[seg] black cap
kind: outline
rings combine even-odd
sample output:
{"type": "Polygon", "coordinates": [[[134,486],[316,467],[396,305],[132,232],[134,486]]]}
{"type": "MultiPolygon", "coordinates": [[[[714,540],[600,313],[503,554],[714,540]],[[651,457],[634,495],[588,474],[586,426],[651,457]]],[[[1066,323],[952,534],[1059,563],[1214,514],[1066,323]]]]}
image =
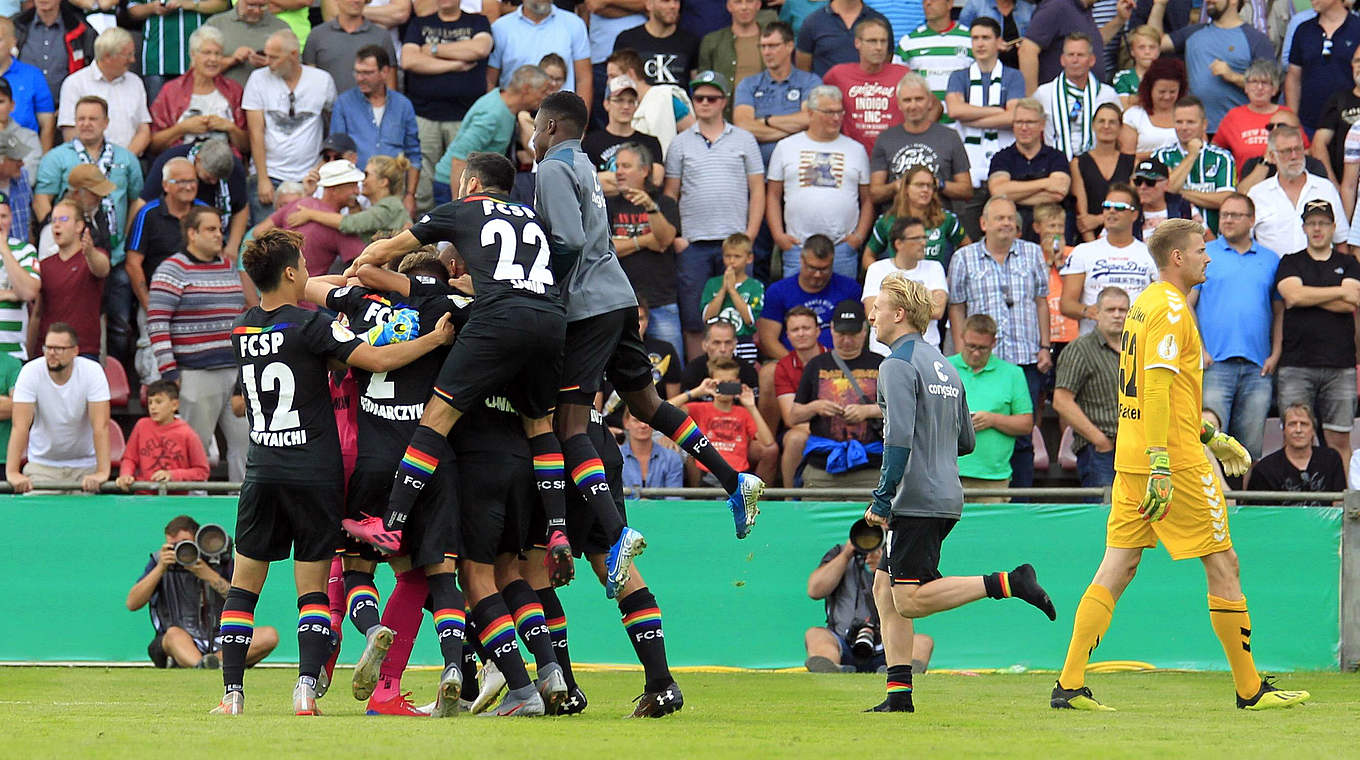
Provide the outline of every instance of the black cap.
{"type": "Polygon", "coordinates": [[[358,149],[357,145],[353,138],[346,134],[342,133],[332,133],[324,140],[321,151],[335,151],[340,153],[353,152],[357,153],[358,149]]]}
{"type": "Polygon", "coordinates": [[[832,322],[832,331],[844,333],[856,333],[862,330],[866,321],[865,311],[862,303],[854,299],[845,299],[837,304],[833,313],[832,322]]]}
{"type": "Polygon", "coordinates": [[[1144,178],[1156,180],[1165,179],[1169,177],[1169,172],[1164,163],[1155,158],[1149,158],[1137,164],[1132,176],[1135,178],[1144,178]]]}
{"type": "Polygon", "coordinates": [[[1320,199],[1315,199],[1306,203],[1300,218],[1305,221],[1311,216],[1318,215],[1324,215],[1330,222],[1335,222],[1335,217],[1333,207],[1328,201],[1320,199]]]}

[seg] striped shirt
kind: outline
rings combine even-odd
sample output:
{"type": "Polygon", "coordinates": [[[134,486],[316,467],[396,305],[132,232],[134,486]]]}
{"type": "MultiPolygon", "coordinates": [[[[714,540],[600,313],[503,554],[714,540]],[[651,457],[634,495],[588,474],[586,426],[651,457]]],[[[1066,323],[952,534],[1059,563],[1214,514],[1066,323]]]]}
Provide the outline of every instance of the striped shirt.
{"type": "Polygon", "coordinates": [[[180,251],[165,260],[157,269],[151,281],[147,325],[160,373],[164,379],[177,379],[181,369],[214,369],[236,366],[235,356],[230,339],[233,321],[246,309],[240,279],[230,263],[220,258],[203,263],[180,251]]]}
{"type": "Polygon", "coordinates": [[[697,124],[680,133],[672,140],[665,157],[665,177],[680,179],[679,207],[685,236],[692,241],[720,241],[733,233],[746,231],[750,196],[747,176],[764,174],[764,165],[758,144],[751,133],[727,123],[721,135],[712,143],[702,135],[697,124]]]}
{"type": "MultiPolygon", "coordinates": [[[[29,318],[27,302],[19,300],[0,300],[0,351],[21,360],[27,360],[25,345],[29,318]]],[[[21,268],[36,277],[40,277],[37,250],[32,244],[10,237],[7,242],[11,252],[21,268]]],[[[0,290],[10,290],[12,287],[6,270],[0,266],[0,290]]]]}
{"type": "Polygon", "coordinates": [[[1004,361],[1023,366],[1036,363],[1036,356],[1040,346],[1040,338],[1036,299],[1048,297],[1048,270],[1038,244],[1016,239],[1003,263],[999,264],[986,248],[985,239],[957,250],[950,264],[948,287],[950,303],[965,304],[967,317],[979,313],[990,315],[997,322],[998,330],[995,354],[1004,361]]]}
{"type": "MultiPolygon", "coordinates": [[[[1059,355],[1055,386],[1072,392],[1077,406],[1095,426],[1113,442],[1118,428],[1118,389],[1119,351],[1111,348],[1099,332],[1092,331],[1072,341],[1059,355]]],[[[1073,454],[1091,443],[1079,434],[1074,433],[1073,454]]]]}
{"type": "MultiPolygon", "coordinates": [[[[1195,162],[1183,187],[1185,190],[1209,193],[1234,189],[1236,173],[1235,161],[1231,152],[1226,149],[1206,141],[1195,162]]],[[[1178,143],[1157,149],[1152,155],[1166,166],[1168,171],[1174,170],[1185,158],[1185,152],[1182,146],[1178,143]]],[[[1195,206],[1203,216],[1205,222],[1214,233],[1218,234],[1218,211],[1195,206]]]]}
{"type": "MultiPolygon", "coordinates": [[[[142,49],[142,76],[156,75],[174,78],[190,70],[188,38],[206,21],[207,16],[197,12],[178,9],[162,15],[152,15],[146,19],[142,49]]],[[[131,0],[131,6],[162,0],[131,0]]]]}
{"type": "MultiPolygon", "coordinates": [[[[922,25],[902,37],[897,46],[895,59],[925,78],[933,94],[943,104],[948,85],[949,76],[955,71],[969,67],[973,61],[969,28],[952,21],[950,26],[944,31],[936,32],[926,25],[922,25]]],[[[952,123],[953,119],[943,113],[939,123],[952,123]]]]}

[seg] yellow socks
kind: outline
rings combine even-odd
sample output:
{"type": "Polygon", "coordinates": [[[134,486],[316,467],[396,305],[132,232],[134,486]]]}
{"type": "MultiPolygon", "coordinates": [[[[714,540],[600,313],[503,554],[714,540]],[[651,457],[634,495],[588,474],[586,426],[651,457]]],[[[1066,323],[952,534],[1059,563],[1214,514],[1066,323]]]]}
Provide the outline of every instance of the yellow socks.
{"type": "Polygon", "coordinates": [[[1063,669],[1059,678],[1059,685],[1065,689],[1078,689],[1084,685],[1084,673],[1092,652],[1110,625],[1115,602],[1110,591],[1103,586],[1093,583],[1087,589],[1078,606],[1075,617],[1072,636],[1063,669]]]}
{"type": "Polygon", "coordinates": [[[1211,624],[1222,645],[1232,672],[1237,694],[1247,699],[1254,697],[1260,688],[1261,679],[1255,667],[1250,645],[1251,625],[1245,598],[1233,602],[1211,595],[1207,595],[1211,624]]]}

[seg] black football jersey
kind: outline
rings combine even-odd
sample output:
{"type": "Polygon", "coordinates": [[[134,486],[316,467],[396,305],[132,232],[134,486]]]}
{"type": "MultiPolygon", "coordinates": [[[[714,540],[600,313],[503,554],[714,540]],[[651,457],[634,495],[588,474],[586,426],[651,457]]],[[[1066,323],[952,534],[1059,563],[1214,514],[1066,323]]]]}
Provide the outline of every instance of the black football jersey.
{"type": "Polygon", "coordinates": [[[346,326],[323,315],[288,304],[271,312],[255,306],[236,319],[231,340],[239,368],[238,378],[246,403],[250,439],[245,480],[260,482],[338,483],[343,477],[340,446],[329,387],[328,360],[345,361],[362,342],[346,326]]]}
{"type": "Polygon", "coordinates": [[[551,268],[548,238],[530,206],[488,195],[474,195],[441,205],[421,217],[409,231],[424,245],[444,241],[451,242],[464,262],[476,293],[476,311],[481,311],[513,299],[516,306],[526,306],[565,315],[559,287],[551,268]]]}
{"type": "MultiPolygon", "coordinates": [[[[400,369],[387,372],[372,373],[356,367],[351,369],[358,389],[357,446],[356,469],[367,470],[394,471],[419,422],[436,377],[448,352],[448,347],[439,347],[400,369]]],[[[449,297],[427,297],[405,298],[393,293],[385,293],[358,286],[347,286],[330,291],[326,306],[341,313],[355,332],[362,333],[389,320],[396,309],[413,308],[420,314],[420,336],[432,331],[443,314],[462,311],[470,299],[464,299],[459,303],[449,297]]]]}

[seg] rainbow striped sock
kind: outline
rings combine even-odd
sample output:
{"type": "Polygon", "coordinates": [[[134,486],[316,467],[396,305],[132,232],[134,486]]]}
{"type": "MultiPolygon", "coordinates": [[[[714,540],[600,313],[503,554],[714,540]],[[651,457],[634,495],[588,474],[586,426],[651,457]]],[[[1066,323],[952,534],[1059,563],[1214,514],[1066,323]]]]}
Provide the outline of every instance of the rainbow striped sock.
{"type": "Polygon", "coordinates": [[[374,626],[380,624],[379,595],[373,584],[373,575],[356,571],[345,571],[345,578],[347,593],[346,607],[349,619],[360,632],[365,634],[374,626]]]}
{"type": "Polygon", "coordinates": [[[564,458],[559,442],[554,434],[550,432],[532,438],[530,441],[537,488],[544,510],[549,538],[554,531],[565,531],[566,502],[565,489],[566,485],[564,475],[565,467],[564,458]]]}
{"type": "Polygon", "coordinates": [[[493,619],[487,626],[479,631],[479,639],[484,647],[489,653],[493,653],[499,648],[509,644],[511,649],[518,649],[518,645],[515,639],[515,627],[511,615],[505,614],[493,619]]]}
{"type": "Polygon", "coordinates": [[[699,440],[703,437],[697,425],[692,418],[686,416],[684,420],[671,437],[680,447],[688,451],[695,446],[699,440]]]}
{"type": "Polygon", "coordinates": [[[500,594],[493,594],[483,599],[473,608],[471,617],[476,623],[477,635],[488,658],[493,661],[505,676],[508,685],[512,690],[528,686],[530,682],[515,636],[514,622],[500,594]]]}
{"type": "Polygon", "coordinates": [[[606,479],[602,461],[598,458],[592,458],[586,460],[571,471],[572,479],[579,491],[586,493],[592,486],[605,483],[606,479]]]}
{"type": "Polygon", "coordinates": [[[434,621],[437,633],[441,641],[451,635],[461,641],[465,638],[466,616],[463,609],[440,609],[435,612],[434,621]]]}
{"type": "Polygon", "coordinates": [[[639,641],[639,635],[647,631],[658,631],[662,629],[661,611],[655,607],[641,609],[623,616],[622,623],[631,638],[639,641]]]}
{"type": "Polygon", "coordinates": [[[895,665],[888,667],[886,677],[886,700],[889,706],[895,708],[910,708],[912,696],[912,670],[910,665],[895,665]]]}
{"type": "Polygon", "coordinates": [[[985,593],[988,597],[994,599],[1003,599],[1012,597],[1013,595],[1008,572],[1000,571],[983,576],[985,593]]]}
{"type": "Polygon", "coordinates": [[[662,624],[662,615],[654,597],[648,588],[644,587],[620,599],[618,603],[622,623],[645,674],[647,691],[657,691],[665,689],[672,681],[665,650],[665,637],[662,624]]]}
{"type": "Polygon", "coordinates": [[[912,684],[908,683],[902,683],[889,680],[887,683],[887,688],[886,690],[888,694],[900,693],[904,692],[909,694],[912,690],[912,684]]]}
{"type": "Polygon", "coordinates": [[[416,429],[398,465],[388,503],[383,519],[384,527],[389,531],[400,530],[413,510],[417,499],[441,462],[452,458],[453,454],[446,436],[428,426],[420,425],[416,429]]]}
{"type": "Polygon", "coordinates": [[[330,619],[329,601],[325,592],[309,592],[298,597],[299,617],[297,632],[299,652],[299,677],[313,679],[313,685],[331,652],[333,636],[330,619]]]}
{"type": "Polygon", "coordinates": [[[328,605],[310,603],[300,607],[298,628],[300,633],[307,626],[319,626],[324,627],[328,635],[330,630],[330,618],[328,605]]]}

